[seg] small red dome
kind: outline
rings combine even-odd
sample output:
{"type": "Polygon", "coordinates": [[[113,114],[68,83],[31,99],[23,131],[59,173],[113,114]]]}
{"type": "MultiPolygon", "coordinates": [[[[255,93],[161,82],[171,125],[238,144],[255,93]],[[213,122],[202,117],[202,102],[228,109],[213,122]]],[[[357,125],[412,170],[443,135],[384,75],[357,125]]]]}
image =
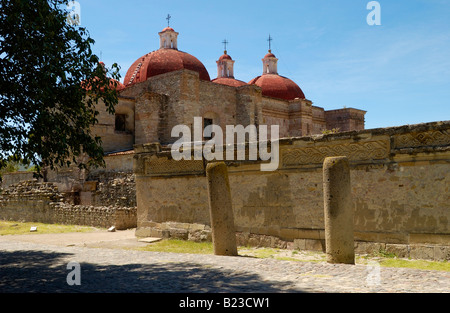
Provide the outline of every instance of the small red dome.
{"type": "Polygon", "coordinates": [[[125,88],[125,85],[119,81],[111,79],[110,82],[110,87],[114,87],[115,84],[115,88],[118,92],[119,91],[125,88]]]}
{"type": "Polygon", "coordinates": [[[167,27],[163,29],[162,32],[169,31],[174,31],[174,29],[170,27],[167,27]]]}
{"type": "Polygon", "coordinates": [[[261,87],[263,96],[267,96],[281,99],[286,100],[293,100],[297,98],[305,99],[305,95],[301,89],[296,83],[289,79],[285,77],[275,74],[264,74],[261,76],[259,76],[251,80],[248,84],[253,84],[261,87]]]}
{"type": "Polygon", "coordinates": [[[125,85],[118,81],[114,79],[110,79],[109,82],[109,89],[114,89],[118,91],[119,91],[125,88],[125,85]]]}
{"type": "Polygon", "coordinates": [[[267,53],[264,57],[264,59],[272,57],[272,58],[276,58],[276,56],[272,53],[269,51],[269,53],[267,53]]]}
{"type": "MultiPolygon", "coordinates": [[[[125,88],[125,85],[121,83],[121,82],[111,78],[109,80],[109,88],[111,89],[115,89],[118,91],[125,88]]],[[[83,80],[82,85],[86,90],[91,90],[91,86],[90,86],[84,81],[83,80]],[[87,84],[86,85],[86,86],[83,85],[87,84]]],[[[99,64],[103,69],[105,72],[105,63],[101,61],[100,60],[99,64]]],[[[100,80],[99,79],[97,76],[93,79],[96,81],[100,80]]]]}
{"type": "MultiPolygon", "coordinates": [[[[119,81],[116,80],[111,78],[109,81],[109,89],[114,89],[118,91],[122,90],[123,89],[127,87],[119,81]]],[[[92,89],[92,88],[89,83],[85,82],[87,81],[83,81],[82,80],[81,85],[84,89],[88,91],[92,89]]],[[[98,76],[93,79],[96,81],[98,81],[99,80],[98,76]]],[[[101,89],[103,92],[103,87],[101,89]]]]}
{"type": "Polygon", "coordinates": [[[221,60],[227,59],[228,60],[232,60],[231,56],[229,56],[229,55],[225,53],[226,54],[224,54],[219,58],[219,62],[221,60]]]}
{"type": "Polygon", "coordinates": [[[158,75],[183,69],[195,71],[199,73],[199,78],[203,80],[210,81],[210,77],[204,65],[196,58],[188,53],[173,49],[160,49],[145,55],[134,62],[128,70],[125,76],[124,81],[125,86],[145,81],[149,78],[158,75]]]}
{"type": "Polygon", "coordinates": [[[225,77],[220,77],[222,78],[217,78],[212,80],[212,82],[219,84],[235,87],[238,87],[243,86],[248,84],[244,82],[233,78],[225,77]]]}

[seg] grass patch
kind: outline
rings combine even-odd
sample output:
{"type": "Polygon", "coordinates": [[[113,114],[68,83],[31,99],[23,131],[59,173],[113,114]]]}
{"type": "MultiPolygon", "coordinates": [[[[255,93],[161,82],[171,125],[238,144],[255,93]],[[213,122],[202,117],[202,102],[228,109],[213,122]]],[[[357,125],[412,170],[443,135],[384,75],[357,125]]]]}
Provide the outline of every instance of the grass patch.
{"type": "Polygon", "coordinates": [[[239,247],[238,250],[239,254],[241,254],[245,256],[251,256],[257,258],[275,258],[275,257],[278,252],[279,251],[273,248],[259,248],[243,247],[239,247]]]}
{"type": "Polygon", "coordinates": [[[393,258],[395,259],[383,259],[379,262],[381,266],[390,267],[410,268],[414,269],[429,270],[433,270],[450,272],[450,263],[445,261],[441,262],[434,261],[420,260],[413,260],[399,259],[393,258]]]}
{"type": "Polygon", "coordinates": [[[98,229],[98,228],[86,226],[74,225],[50,224],[31,222],[4,221],[0,220],[0,234],[1,236],[5,235],[42,234],[62,233],[75,232],[91,232],[98,229]],[[37,232],[30,232],[30,227],[37,227],[37,232]]]}
{"type": "Polygon", "coordinates": [[[356,262],[360,264],[366,264],[370,260],[378,262],[382,267],[386,267],[407,268],[425,270],[433,270],[450,272],[450,263],[447,261],[434,261],[428,260],[412,259],[398,258],[394,253],[390,253],[381,249],[380,251],[368,255],[360,256],[356,256],[356,262]]]}
{"type": "Polygon", "coordinates": [[[150,244],[146,246],[137,249],[142,251],[165,252],[180,253],[203,254],[214,254],[213,246],[211,242],[197,242],[189,241],[174,239],[165,239],[150,244]]]}

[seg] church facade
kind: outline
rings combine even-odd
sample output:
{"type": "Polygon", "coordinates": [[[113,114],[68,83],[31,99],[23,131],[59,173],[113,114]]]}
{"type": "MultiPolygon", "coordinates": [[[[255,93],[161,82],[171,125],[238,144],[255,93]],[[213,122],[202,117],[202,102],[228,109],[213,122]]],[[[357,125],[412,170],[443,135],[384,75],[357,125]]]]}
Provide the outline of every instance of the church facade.
{"type": "Polygon", "coordinates": [[[99,115],[99,123],[93,128],[93,133],[102,137],[104,151],[108,154],[133,150],[134,144],[152,143],[157,142],[164,146],[174,142],[179,138],[171,136],[172,127],[181,124],[193,127],[194,117],[202,117],[203,127],[212,124],[218,125],[225,129],[226,125],[268,125],[279,125],[279,137],[298,137],[319,134],[326,130],[352,131],[364,129],[364,119],[365,111],[352,108],[346,108],[328,111],[313,105],[312,101],[307,99],[301,88],[292,80],[278,73],[276,56],[269,50],[262,60],[262,73],[247,83],[235,78],[234,61],[226,51],[217,59],[217,77],[212,80],[205,67],[197,58],[188,53],[178,50],[178,33],[172,27],[166,27],[160,33],[160,48],[139,58],[127,70],[123,83],[118,83],[119,102],[114,116],[104,112],[99,115]]]}

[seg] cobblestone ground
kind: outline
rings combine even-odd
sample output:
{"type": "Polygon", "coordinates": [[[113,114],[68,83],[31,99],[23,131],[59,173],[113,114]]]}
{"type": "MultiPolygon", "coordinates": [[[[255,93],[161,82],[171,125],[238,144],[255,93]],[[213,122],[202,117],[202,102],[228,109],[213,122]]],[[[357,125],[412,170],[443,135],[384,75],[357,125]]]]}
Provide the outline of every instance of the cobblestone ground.
{"type": "Polygon", "coordinates": [[[448,293],[450,289],[450,273],[441,271],[430,271],[358,265],[335,265],[324,262],[301,262],[245,257],[225,257],[210,255],[180,254],[117,249],[42,244],[31,242],[17,241],[1,238],[0,243],[0,293],[30,292],[49,293],[61,292],[104,293],[316,293],[324,292],[331,293],[448,293]],[[67,263],[74,261],[80,264],[80,285],[68,286],[67,277],[73,268],[67,269],[67,263]]]}

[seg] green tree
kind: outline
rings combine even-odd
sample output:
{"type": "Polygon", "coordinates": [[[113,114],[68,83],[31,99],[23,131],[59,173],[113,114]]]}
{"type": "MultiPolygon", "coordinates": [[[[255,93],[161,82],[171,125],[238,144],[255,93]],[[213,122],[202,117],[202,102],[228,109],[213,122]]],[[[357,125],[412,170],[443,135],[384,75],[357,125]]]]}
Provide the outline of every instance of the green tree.
{"type": "Polygon", "coordinates": [[[73,25],[67,22],[66,0],[0,0],[0,168],[4,167],[11,161],[23,160],[34,164],[38,167],[47,166],[51,168],[76,164],[80,167],[104,165],[101,138],[93,136],[90,129],[97,122],[98,108],[103,106],[98,104],[104,102],[104,109],[113,115],[118,99],[114,86],[119,78],[119,67],[115,63],[109,70],[99,64],[99,59],[92,51],[93,40],[85,28],[73,25]],[[87,161],[80,160],[80,155],[88,155],[87,161]]]}

